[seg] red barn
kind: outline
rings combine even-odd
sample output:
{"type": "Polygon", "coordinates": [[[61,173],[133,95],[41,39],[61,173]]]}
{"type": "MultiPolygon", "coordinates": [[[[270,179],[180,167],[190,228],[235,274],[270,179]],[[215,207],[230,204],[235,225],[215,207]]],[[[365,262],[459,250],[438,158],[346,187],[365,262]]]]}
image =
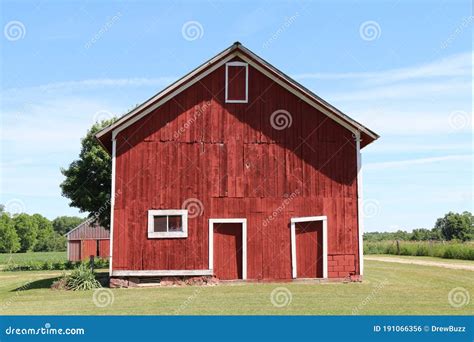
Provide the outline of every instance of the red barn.
{"type": "Polygon", "coordinates": [[[112,154],[111,278],[179,276],[215,276],[220,279],[279,280],[298,278],[358,278],[363,274],[360,165],[362,148],[375,140],[378,136],[272,66],[239,43],[235,43],[97,134],[99,141],[112,154]]]}
{"type": "Polygon", "coordinates": [[[109,252],[110,240],[109,231],[96,223],[91,222],[90,220],[86,220],[70,231],[66,234],[67,242],[67,252],[68,260],[73,261],[88,260],[91,256],[103,258],[108,258],[110,254],[109,252]]]}

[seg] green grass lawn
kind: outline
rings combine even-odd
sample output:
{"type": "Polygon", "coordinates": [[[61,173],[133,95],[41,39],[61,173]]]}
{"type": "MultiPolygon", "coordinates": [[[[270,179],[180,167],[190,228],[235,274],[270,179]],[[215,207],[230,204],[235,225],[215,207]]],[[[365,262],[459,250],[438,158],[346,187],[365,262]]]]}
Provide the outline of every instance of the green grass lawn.
{"type": "MultiPolygon", "coordinates": [[[[111,292],[114,299],[112,304],[104,307],[97,307],[93,302],[94,291],[78,292],[50,290],[49,286],[54,278],[61,274],[55,271],[0,272],[0,315],[15,314],[89,314],[98,315],[107,314],[120,315],[149,314],[200,314],[220,315],[249,314],[264,315],[268,314],[285,315],[308,314],[316,315],[339,314],[351,315],[355,311],[361,315],[381,314],[386,315],[410,314],[469,315],[474,314],[474,298],[468,304],[458,308],[451,306],[448,300],[448,293],[455,288],[463,288],[474,297],[474,271],[454,270],[436,267],[366,261],[366,275],[363,283],[333,283],[317,284],[295,283],[253,283],[207,287],[166,287],[102,290],[111,292]],[[291,301],[287,306],[277,307],[271,304],[271,293],[277,288],[284,288],[291,293],[291,301]],[[23,289],[16,290],[29,282],[23,289]]],[[[109,294],[104,292],[104,297],[109,294]]]]}
{"type": "Polygon", "coordinates": [[[48,261],[61,261],[66,260],[67,256],[66,257],[66,252],[27,252],[25,253],[0,253],[0,265],[4,264],[13,263],[20,263],[32,261],[39,261],[43,262],[48,261]]]}

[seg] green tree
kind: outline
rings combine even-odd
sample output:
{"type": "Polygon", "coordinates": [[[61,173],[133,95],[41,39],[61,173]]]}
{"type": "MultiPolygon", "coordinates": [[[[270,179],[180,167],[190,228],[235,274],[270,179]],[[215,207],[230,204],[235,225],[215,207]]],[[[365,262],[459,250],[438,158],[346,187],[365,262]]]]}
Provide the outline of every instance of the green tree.
{"type": "Polygon", "coordinates": [[[111,119],[93,125],[81,142],[82,146],[79,158],[71,163],[67,169],[61,169],[62,174],[67,178],[61,183],[62,195],[70,199],[70,206],[79,208],[81,212],[89,212],[89,218],[96,217],[100,224],[109,228],[110,216],[111,165],[111,157],[99,143],[94,135],[103,128],[113,123],[116,119],[111,119]]]}
{"type": "Polygon", "coordinates": [[[449,212],[443,218],[439,218],[436,222],[435,226],[433,230],[436,231],[440,231],[443,237],[447,240],[458,239],[464,241],[470,240],[474,237],[473,218],[472,214],[469,212],[465,212],[461,214],[457,213],[449,212]]]}
{"type": "Polygon", "coordinates": [[[24,213],[17,215],[13,218],[14,226],[20,240],[20,251],[25,252],[33,249],[37,241],[38,231],[38,224],[36,220],[28,214],[24,213]]]}
{"type": "Polygon", "coordinates": [[[53,227],[53,228],[58,234],[63,235],[70,231],[71,230],[76,227],[86,219],[74,216],[61,216],[56,218],[52,221],[53,227]]]}
{"type": "Polygon", "coordinates": [[[38,229],[36,242],[34,246],[34,251],[50,251],[54,250],[53,243],[55,236],[55,232],[54,232],[52,223],[46,218],[39,214],[35,214],[31,216],[34,221],[35,219],[38,229]]]}
{"type": "Polygon", "coordinates": [[[20,240],[16,232],[15,227],[13,221],[7,213],[2,212],[0,215],[0,253],[14,253],[20,249],[20,240]]]}

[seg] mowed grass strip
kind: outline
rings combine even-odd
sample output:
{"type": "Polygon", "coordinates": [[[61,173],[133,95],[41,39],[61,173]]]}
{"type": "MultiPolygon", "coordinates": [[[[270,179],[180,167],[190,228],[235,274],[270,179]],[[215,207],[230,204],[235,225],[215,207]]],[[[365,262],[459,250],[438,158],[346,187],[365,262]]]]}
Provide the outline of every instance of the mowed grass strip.
{"type": "Polygon", "coordinates": [[[437,267],[367,261],[365,279],[363,283],[334,283],[316,284],[294,283],[253,283],[207,287],[166,287],[101,290],[112,292],[114,302],[104,307],[97,307],[93,300],[94,291],[78,292],[50,290],[48,285],[62,273],[55,271],[3,272],[0,275],[0,315],[19,314],[46,314],[127,315],[144,314],[171,315],[175,314],[186,315],[326,315],[331,314],[338,315],[411,314],[468,315],[474,314],[474,299],[457,309],[449,304],[448,295],[452,289],[462,287],[474,297],[474,272],[446,269],[437,267]],[[278,288],[281,297],[273,297],[277,304],[289,303],[279,308],[271,303],[271,292],[278,288]],[[23,290],[14,291],[23,286],[23,290]]]}

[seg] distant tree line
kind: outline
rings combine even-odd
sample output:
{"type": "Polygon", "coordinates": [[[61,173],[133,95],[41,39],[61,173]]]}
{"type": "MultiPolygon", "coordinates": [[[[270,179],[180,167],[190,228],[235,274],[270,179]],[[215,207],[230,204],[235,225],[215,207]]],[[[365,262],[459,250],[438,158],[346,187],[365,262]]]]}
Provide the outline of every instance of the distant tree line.
{"type": "Polygon", "coordinates": [[[431,229],[421,228],[415,229],[411,232],[400,230],[393,232],[370,232],[364,234],[364,241],[371,241],[397,240],[414,241],[440,240],[448,241],[455,240],[466,241],[470,241],[474,240],[474,234],[473,217],[472,213],[466,211],[462,213],[457,213],[449,212],[443,217],[437,219],[435,226],[431,229]]]}
{"type": "Polygon", "coordinates": [[[35,214],[31,215],[24,213],[12,215],[4,210],[4,206],[0,204],[0,253],[9,253],[33,251],[37,252],[52,251],[62,251],[66,250],[66,240],[64,234],[84,221],[84,218],[77,217],[63,216],[58,217],[51,221],[45,217],[39,214],[35,214]]]}

